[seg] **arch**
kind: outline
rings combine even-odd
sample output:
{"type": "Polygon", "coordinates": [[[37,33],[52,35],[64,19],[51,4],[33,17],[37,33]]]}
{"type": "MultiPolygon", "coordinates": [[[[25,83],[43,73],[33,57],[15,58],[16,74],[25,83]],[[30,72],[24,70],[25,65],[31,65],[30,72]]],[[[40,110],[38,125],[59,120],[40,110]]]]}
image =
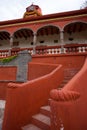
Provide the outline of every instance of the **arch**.
{"type": "Polygon", "coordinates": [[[11,48],[10,47],[10,33],[8,31],[4,30],[0,30],[0,50],[3,50],[11,48]]]}
{"type": "Polygon", "coordinates": [[[17,28],[19,29],[13,32],[15,33],[12,34],[14,39],[13,40],[13,48],[27,48],[32,47],[33,43],[32,45],[33,41],[33,35],[34,33],[32,29],[24,27],[25,28],[19,28],[21,29],[17,28]]]}
{"type": "Polygon", "coordinates": [[[57,46],[55,45],[60,44],[60,27],[50,24],[49,24],[42,26],[36,30],[37,38],[37,46],[57,46]]]}
{"type": "Polygon", "coordinates": [[[43,26],[42,26],[35,31],[37,32],[41,29],[47,27],[54,27],[58,28],[59,31],[62,29],[58,26],[51,24],[47,24],[43,26]]]}
{"type": "Polygon", "coordinates": [[[12,36],[13,35],[17,32],[23,30],[30,30],[33,34],[34,32],[32,29],[28,28],[17,28],[19,29],[14,32],[13,32],[12,36]]]}
{"type": "Polygon", "coordinates": [[[34,35],[32,34],[34,33],[31,29],[27,28],[21,28],[17,30],[13,33],[14,38],[15,37],[16,37],[23,38],[21,37],[27,38],[34,35]]]}
{"type": "Polygon", "coordinates": [[[64,25],[62,29],[62,30],[66,29],[64,28],[71,24],[78,23],[80,23],[87,24],[87,22],[83,21],[74,21],[70,22],[64,25]]]}
{"type": "Polygon", "coordinates": [[[63,27],[64,33],[64,37],[65,43],[71,44],[72,43],[77,43],[75,44],[81,43],[79,44],[87,43],[87,35],[86,37],[87,29],[87,22],[81,21],[77,21],[79,20],[75,21],[69,23],[63,26],[65,27],[63,27]]]}
{"type": "Polygon", "coordinates": [[[0,30],[0,38],[1,40],[6,39],[4,40],[9,39],[10,39],[10,33],[8,31],[4,30],[0,30]]]}
{"type": "Polygon", "coordinates": [[[10,34],[10,32],[5,30],[0,30],[0,32],[6,32],[10,34]]]}

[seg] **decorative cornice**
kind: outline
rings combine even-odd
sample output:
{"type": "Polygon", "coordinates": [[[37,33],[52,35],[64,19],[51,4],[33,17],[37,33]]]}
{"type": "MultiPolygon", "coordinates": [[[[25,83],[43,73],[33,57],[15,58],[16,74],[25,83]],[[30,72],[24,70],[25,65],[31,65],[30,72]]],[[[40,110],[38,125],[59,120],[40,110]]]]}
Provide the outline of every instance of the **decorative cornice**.
{"type": "MultiPolygon", "coordinates": [[[[14,23],[10,24],[8,23],[7,25],[7,23],[3,25],[4,24],[0,25],[0,28],[7,27],[17,26],[21,25],[30,24],[36,24],[37,23],[50,22],[48,21],[52,22],[50,21],[62,20],[67,19],[76,18],[80,17],[87,16],[87,14],[83,14],[79,15],[69,16],[54,18],[49,18],[43,19],[45,18],[37,20],[38,19],[36,19],[28,21],[28,18],[27,21],[24,22],[24,21],[18,22],[18,21],[14,23]]],[[[20,21],[20,19],[18,20],[20,21]]]]}
{"type": "Polygon", "coordinates": [[[73,101],[79,98],[80,97],[80,93],[79,92],[71,91],[67,91],[69,90],[65,91],[61,89],[61,90],[54,89],[50,92],[50,96],[53,100],[60,101],[73,101]]]}

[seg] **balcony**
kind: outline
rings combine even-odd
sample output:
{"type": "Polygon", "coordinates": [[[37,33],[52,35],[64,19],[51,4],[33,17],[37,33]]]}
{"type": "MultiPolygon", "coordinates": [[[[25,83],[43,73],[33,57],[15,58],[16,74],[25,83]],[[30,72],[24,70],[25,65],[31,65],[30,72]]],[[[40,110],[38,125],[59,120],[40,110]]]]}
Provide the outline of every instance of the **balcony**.
{"type": "Polygon", "coordinates": [[[10,53],[10,55],[17,55],[19,51],[26,50],[30,51],[29,52],[32,56],[35,55],[47,55],[62,54],[66,54],[79,53],[83,53],[87,52],[87,44],[65,44],[67,45],[59,46],[38,46],[33,49],[34,48],[13,48],[10,50],[0,50],[0,58],[4,57],[2,58],[9,56],[9,51],[10,53]],[[35,52],[34,54],[34,50],[35,48],[35,52]]]}

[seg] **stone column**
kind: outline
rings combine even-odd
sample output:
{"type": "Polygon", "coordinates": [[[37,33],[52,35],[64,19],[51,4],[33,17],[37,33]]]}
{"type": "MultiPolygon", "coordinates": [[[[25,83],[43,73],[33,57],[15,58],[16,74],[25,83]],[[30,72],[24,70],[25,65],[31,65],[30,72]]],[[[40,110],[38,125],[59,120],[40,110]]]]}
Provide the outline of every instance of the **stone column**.
{"type": "Polygon", "coordinates": [[[13,44],[13,40],[14,36],[12,34],[10,37],[10,45],[9,52],[9,56],[11,56],[11,51],[13,44]]]}
{"type": "Polygon", "coordinates": [[[61,48],[61,53],[64,53],[64,31],[62,29],[60,32],[60,36],[61,48]]]}
{"type": "Polygon", "coordinates": [[[33,34],[33,54],[36,54],[36,48],[35,50],[36,46],[37,38],[37,33],[35,31],[33,34]]]}
{"type": "Polygon", "coordinates": [[[28,80],[28,62],[31,61],[31,55],[29,55],[28,50],[23,50],[25,51],[20,51],[18,54],[18,56],[16,60],[17,68],[17,70],[16,81],[25,82],[28,80]]]}

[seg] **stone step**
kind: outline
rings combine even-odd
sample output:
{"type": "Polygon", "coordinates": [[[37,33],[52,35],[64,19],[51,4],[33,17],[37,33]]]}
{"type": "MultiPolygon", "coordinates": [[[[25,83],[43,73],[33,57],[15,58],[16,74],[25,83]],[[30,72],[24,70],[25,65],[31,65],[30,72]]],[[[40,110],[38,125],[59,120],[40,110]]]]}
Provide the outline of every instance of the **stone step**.
{"type": "Polygon", "coordinates": [[[37,114],[33,116],[32,117],[32,124],[33,124],[40,128],[44,130],[50,130],[50,118],[49,117],[44,115],[40,113],[38,114],[37,114]]]}
{"type": "MultiPolygon", "coordinates": [[[[48,99],[48,105],[46,106],[42,106],[40,109],[40,113],[33,116],[32,117],[31,123],[33,123],[28,125],[27,125],[22,128],[22,130],[50,130],[50,124],[51,126],[50,121],[50,112],[51,112],[50,108],[49,104],[50,106],[50,100],[51,100],[53,99],[48,99]]],[[[65,72],[65,76],[63,81],[58,88],[58,89],[62,89],[60,88],[64,87],[65,83],[66,85],[78,71],[76,70],[69,70],[65,72]]]]}
{"type": "Polygon", "coordinates": [[[58,87],[58,89],[61,88],[63,88],[75,75],[79,70],[80,69],[67,69],[65,70],[64,71],[64,80],[62,82],[58,87]]]}
{"type": "Polygon", "coordinates": [[[64,75],[67,76],[73,76],[80,70],[78,69],[66,69],[68,70],[64,70],[64,75]]]}
{"type": "Polygon", "coordinates": [[[30,125],[27,125],[23,127],[22,126],[22,130],[42,130],[40,128],[32,124],[28,124],[30,125]]]}
{"type": "Polygon", "coordinates": [[[50,112],[51,112],[49,104],[48,106],[42,106],[40,109],[40,113],[50,117],[50,112]]]}

